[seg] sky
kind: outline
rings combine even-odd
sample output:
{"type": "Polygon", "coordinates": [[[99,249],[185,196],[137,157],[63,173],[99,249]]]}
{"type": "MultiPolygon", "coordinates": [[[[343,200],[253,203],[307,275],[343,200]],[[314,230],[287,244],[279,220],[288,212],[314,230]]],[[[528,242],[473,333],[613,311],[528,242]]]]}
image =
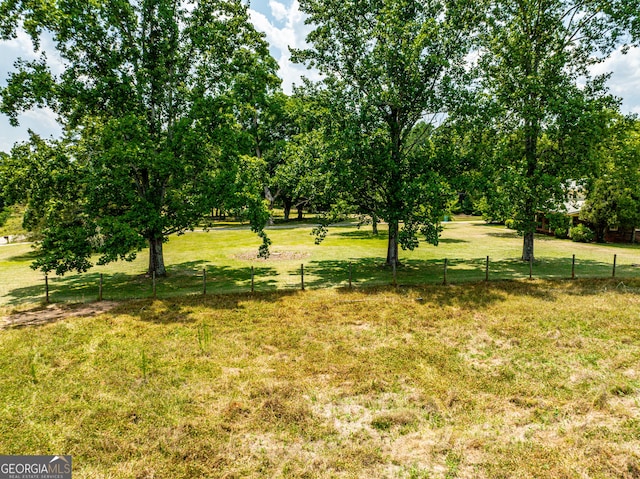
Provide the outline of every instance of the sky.
{"type": "MultiPolygon", "coordinates": [[[[313,80],[318,80],[317,72],[308,70],[302,65],[292,64],[288,47],[300,48],[305,46],[305,38],[312,28],[304,24],[305,15],[300,12],[298,0],[249,0],[250,18],[257,29],[265,33],[272,54],[280,66],[279,75],[283,79],[282,88],[287,93],[291,93],[293,84],[301,84],[300,76],[305,76],[313,80]]],[[[640,49],[633,49],[624,56],[617,50],[606,62],[596,65],[592,70],[594,74],[613,72],[612,76],[608,84],[611,93],[622,98],[622,113],[635,113],[640,115],[640,49]]],[[[6,116],[0,114],[0,151],[9,152],[14,142],[27,140],[29,129],[44,137],[57,137],[60,133],[60,129],[56,122],[55,114],[45,109],[38,109],[23,114],[19,116],[20,127],[11,127],[6,116]]],[[[32,59],[36,57],[32,50],[30,40],[22,33],[18,38],[9,42],[0,42],[0,85],[4,85],[9,72],[13,70],[13,64],[17,58],[32,59]]],[[[52,46],[45,43],[42,48],[49,51],[52,46]]],[[[54,60],[53,69],[61,68],[54,60]]],[[[55,55],[48,55],[51,60],[55,55]]]]}

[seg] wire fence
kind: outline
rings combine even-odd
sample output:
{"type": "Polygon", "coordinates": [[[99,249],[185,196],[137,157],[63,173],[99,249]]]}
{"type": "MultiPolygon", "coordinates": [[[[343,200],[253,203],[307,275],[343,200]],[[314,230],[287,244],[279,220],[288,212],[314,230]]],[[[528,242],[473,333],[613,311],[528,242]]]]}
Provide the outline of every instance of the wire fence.
{"type": "Polygon", "coordinates": [[[460,283],[531,279],[556,280],[598,278],[640,278],[640,254],[614,254],[608,262],[581,258],[574,255],[564,258],[540,258],[529,262],[513,259],[493,259],[489,256],[473,259],[448,258],[429,260],[407,260],[397,267],[385,267],[373,258],[362,258],[351,261],[312,261],[291,266],[283,273],[271,267],[267,263],[235,268],[218,268],[214,265],[206,265],[200,269],[180,270],[170,273],[167,277],[137,276],[121,273],[88,273],[67,277],[44,277],[43,284],[21,289],[10,302],[14,304],[25,302],[84,302],[149,298],[166,298],[185,295],[200,295],[244,292],[248,293],[326,288],[357,288],[388,285],[399,286],[415,286],[431,284],[446,285],[460,283]]]}

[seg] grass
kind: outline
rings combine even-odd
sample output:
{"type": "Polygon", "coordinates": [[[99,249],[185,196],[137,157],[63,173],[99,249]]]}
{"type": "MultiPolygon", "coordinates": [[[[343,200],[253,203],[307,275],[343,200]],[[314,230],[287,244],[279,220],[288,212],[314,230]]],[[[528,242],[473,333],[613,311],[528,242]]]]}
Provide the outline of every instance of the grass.
{"type": "MultiPolygon", "coordinates": [[[[160,297],[202,293],[203,269],[207,272],[207,292],[212,293],[242,292],[250,289],[252,266],[255,274],[255,288],[260,291],[289,290],[300,288],[300,265],[304,264],[305,286],[312,289],[347,285],[351,263],[353,284],[358,287],[391,284],[392,272],[383,265],[386,254],[387,233],[382,226],[380,235],[374,236],[368,228],[358,229],[352,225],[334,227],[322,245],[314,245],[310,225],[297,223],[292,226],[278,225],[268,231],[273,242],[272,257],[266,261],[255,259],[260,240],[246,228],[219,227],[207,232],[196,232],[171,237],[164,249],[169,276],[158,280],[156,294],[160,297]]],[[[513,231],[479,222],[453,222],[446,224],[439,247],[423,244],[414,251],[404,251],[400,254],[403,265],[397,272],[398,283],[405,285],[442,283],[444,259],[448,259],[448,282],[472,282],[485,280],[485,256],[490,256],[490,280],[529,278],[529,266],[519,261],[522,240],[513,231]]],[[[571,256],[576,255],[576,277],[611,277],[613,258],[617,254],[616,276],[621,278],[636,277],[640,274],[640,247],[636,245],[603,245],[575,243],[539,235],[536,239],[537,260],[533,266],[533,275],[538,278],[567,278],[571,276],[571,256]]],[[[104,277],[104,298],[117,300],[149,297],[152,293],[151,279],[143,275],[147,265],[147,251],[142,251],[133,263],[117,263],[92,269],[88,273],[49,278],[52,302],[87,302],[97,299],[100,274],[104,277]]],[[[11,279],[0,283],[0,305],[15,307],[21,304],[43,301],[44,295],[44,277],[28,267],[34,257],[30,244],[0,246],[0,277],[11,279]]]]}
{"type": "Polygon", "coordinates": [[[198,296],[130,301],[101,316],[70,318],[41,326],[0,331],[0,438],[3,454],[72,454],[75,477],[106,478],[280,477],[335,478],[385,477],[390,478],[640,478],[640,279],[582,281],[526,281],[372,288],[356,290],[332,289],[198,296]]]}

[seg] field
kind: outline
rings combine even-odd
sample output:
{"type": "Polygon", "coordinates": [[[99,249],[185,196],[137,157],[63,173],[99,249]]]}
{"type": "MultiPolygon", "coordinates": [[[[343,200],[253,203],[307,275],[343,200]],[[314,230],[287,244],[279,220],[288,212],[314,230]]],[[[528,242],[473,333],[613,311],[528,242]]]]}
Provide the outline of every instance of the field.
{"type": "Polygon", "coordinates": [[[143,276],[145,258],[51,281],[53,305],[43,305],[42,276],[28,268],[32,254],[29,245],[0,246],[0,361],[0,453],[5,454],[72,454],[75,478],[363,478],[640,478],[640,249],[636,246],[579,244],[539,236],[533,281],[528,279],[529,267],[519,261],[520,238],[502,227],[458,221],[447,225],[440,245],[402,253],[397,287],[391,286],[391,272],[382,266],[386,240],[351,225],[335,228],[321,246],[314,245],[309,226],[271,229],[274,256],[266,262],[253,259],[259,241],[244,229],[227,228],[172,237],[165,247],[170,274],[158,284],[158,299],[150,298],[150,279],[143,276]],[[97,274],[104,273],[106,301],[95,303],[97,274]],[[256,293],[248,293],[250,266],[257,272],[256,293]],[[491,281],[485,283],[484,256],[491,255],[491,281]],[[449,258],[448,286],[442,286],[443,258],[449,258]],[[300,291],[299,264],[304,263],[307,291],[300,291]],[[354,265],[352,290],[346,287],[349,261],[354,265]],[[207,269],[208,295],[202,295],[202,268],[207,269]],[[576,280],[570,280],[572,254],[577,255],[576,280]],[[619,259],[615,280],[611,278],[613,254],[619,259]]]}
{"type": "Polygon", "coordinates": [[[359,478],[640,478],[640,281],[587,280],[551,281],[536,280],[443,286],[376,288],[357,291],[334,289],[128,301],[99,316],[69,318],[34,327],[0,330],[0,443],[3,454],[72,454],[76,478],[314,477],[359,478]]]}
{"type": "MultiPolygon", "coordinates": [[[[300,268],[304,263],[305,286],[312,289],[348,285],[350,262],[352,282],[355,287],[392,284],[392,272],[383,266],[386,253],[386,232],[383,225],[379,236],[372,235],[369,227],[358,228],[348,224],[331,228],[326,240],[320,245],[315,245],[309,224],[269,228],[268,233],[273,242],[271,259],[264,261],[255,258],[260,241],[247,228],[229,227],[216,228],[208,232],[194,232],[172,237],[164,248],[169,276],[157,282],[157,296],[162,297],[203,293],[203,269],[206,273],[207,293],[245,292],[250,290],[252,266],[255,274],[254,282],[256,291],[267,291],[296,289],[301,287],[300,268]]],[[[522,239],[513,231],[475,221],[455,221],[446,224],[438,247],[422,243],[415,251],[401,251],[400,256],[403,266],[397,270],[397,282],[402,285],[441,284],[443,280],[444,260],[448,259],[447,280],[451,282],[484,281],[486,256],[490,256],[490,280],[529,278],[529,265],[520,261],[522,239]]],[[[539,235],[536,239],[536,261],[533,267],[534,278],[561,279],[571,277],[572,255],[576,255],[575,275],[579,278],[611,278],[613,259],[617,254],[616,276],[621,278],[640,277],[640,246],[581,244],[539,235]]],[[[105,299],[116,300],[151,297],[152,293],[152,280],[144,275],[147,264],[147,251],[142,251],[135,262],[113,264],[95,268],[86,273],[49,278],[51,300],[55,302],[88,302],[98,298],[99,278],[103,273],[103,295],[105,299]]],[[[34,255],[30,244],[0,246],[0,303],[10,307],[44,301],[44,276],[28,267],[34,255]]]]}

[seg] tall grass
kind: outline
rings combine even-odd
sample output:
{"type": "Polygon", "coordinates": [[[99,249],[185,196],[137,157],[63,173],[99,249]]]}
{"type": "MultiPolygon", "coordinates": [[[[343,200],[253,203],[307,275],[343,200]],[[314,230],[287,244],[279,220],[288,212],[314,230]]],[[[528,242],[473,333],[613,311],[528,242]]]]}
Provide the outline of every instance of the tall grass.
{"type": "Polygon", "coordinates": [[[634,478],[640,472],[640,280],[581,280],[561,282],[536,280],[440,286],[269,292],[131,301],[97,317],[71,318],[36,327],[0,330],[0,442],[4,454],[72,454],[76,477],[106,478],[283,477],[495,478],[522,477],[553,479],[565,477],[634,478]]]}

